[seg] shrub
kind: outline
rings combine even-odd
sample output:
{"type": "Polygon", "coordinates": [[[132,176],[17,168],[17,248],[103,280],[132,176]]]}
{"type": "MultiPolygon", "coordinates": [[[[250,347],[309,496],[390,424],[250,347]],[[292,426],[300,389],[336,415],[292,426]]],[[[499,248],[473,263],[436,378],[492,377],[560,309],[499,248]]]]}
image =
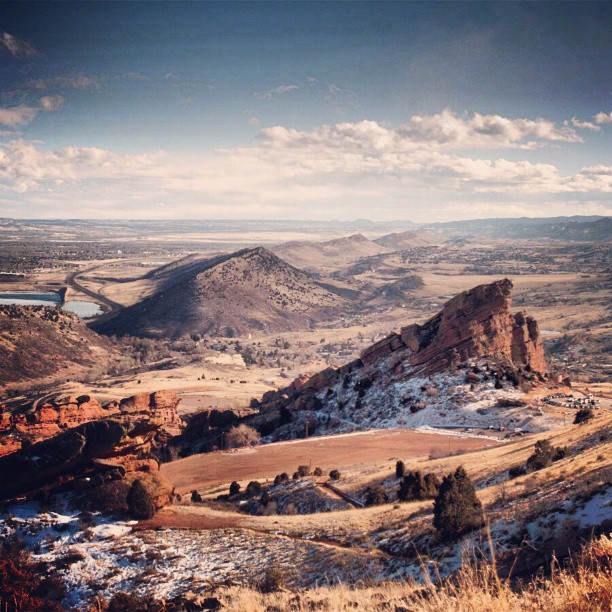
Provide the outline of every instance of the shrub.
{"type": "Polygon", "coordinates": [[[61,601],[65,591],[63,584],[58,583],[58,579],[38,570],[31,561],[28,553],[24,550],[21,542],[16,540],[7,538],[2,544],[0,551],[0,610],[10,612],[61,612],[62,608],[57,602],[61,601]]]}
{"type": "Polygon", "coordinates": [[[508,470],[508,473],[509,477],[513,479],[526,474],[526,470],[525,466],[514,466],[508,470]]]}
{"type": "Polygon", "coordinates": [[[405,465],[403,461],[400,460],[396,462],[396,466],[395,473],[397,478],[403,478],[405,474],[405,465]]]}
{"type": "Polygon", "coordinates": [[[198,491],[197,490],[193,490],[191,493],[191,501],[195,503],[199,503],[202,502],[202,498],[198,491]]]}
{"type": "Polygon", "coordinates": [[[156,510],[156,506],[153,496],[140,479],[136,479],[133,483],[127,495],[127,502],[129,514],[134,518],[140,520],[144,520],[152,518],[155,514],[156,510]]]}
{"type": "Polygon", "coordinates": [[[585,423],[593,419],[595,415],[593,410],[590,408],[582,408],[576,412],[575,418],[574,420],[574,424],[580,424],[585,423]]]}
{"type": "Polygon", "coordinates": [[[398,490],[398,499],[401,501],[409,501],[431,499],[435,498],[439,492],[440,484],[439,480],[435,474],[431,473],[423,475],[419,470],[407,472],[403,479],[398,490]]]}
{"type": "Polygon", "coordinates": [[[335,470],[330,471],[329,476],[330,480],[337,481],[340,479],[340,473],[337,469],[333,469],[335,470]]]}
{"type": "Polygon", "coordinates": [[[235,448],[258,445],[260,442],[260,434],[253,428],[245,424],[242,424],[232,427],[226,436],[226,448],[235,448]]]}
{"type": "Polygon", "coordinates": [[[267,506],[271,499],[267,489],[264,489],[263,493],[261,497],[260,502],[263,506],[267,506]]]}
{"type": "Polygon", "coordinates": [[[275,477],[274,482],[274,486],[277,486],[284,483],[289,481],[289,475],[285,472],[283,472],[275,477]]]}
{"type": "Polygon", "coordinates": [[[388,502],[388,497],[386,492],[383,487],[379,486],[374,486],[372,487],[368,487],[366,494],[365,505],[368,507],[382,504],[388,502]]]}
{"type": "Polygon", "coordinates": [[[236,495],[240,492],[241,488],[239,483],[235,481],[234,481],[230,484],[229,491],[229,495],[232,496],[236,495]]]}
{"type": "Polygon", "coordinates": [[[567,449],[565,448],[552,446],[549,440],[541,440],[537,442],[536,441],[534,453],[527,459],[526,466],[526,472],[528,473],[540,470],[549,466],[554,462],[564,458],[567,454],[567,449]]]}
{"type": "Polygon", "coordinates": [[[305,477],[309,475],[310,475],[310,470],[309,466],[303,465],[299,465],[297,471],[299,477],[305,477]]]}
{"type": "Polygon", "coordinates": [[[483,526],[484,522],[482,505],[478,498],[473,484],[463,467],[458,467],[456,471],[444,477],[434,504],[434,517],[433,524],[441,538],[446,541],[451,541],[472,530],[483,526]]]}
{"type": "Polygon", "coordinates": [[[280,568],[275,565],[271,565],[266,568],[261,579],[255,581],[254,585],[253,585],[256,590],[263,594],[270,594],[284,589],[286,580],[285,579],[286,572],[283,572],[280,568]]]}
{"type": "Polygon", "coordinates": [[[319,477],[323,475],[323,472],[321,468],[320,467],[316,467],[318,468],[315,468],[314,473],[313,471],[314,476],[319,477]]]}
{"type": "Polygon", "coordinates": [[[263,488],[261,484],[257,481],[251,481],[247,486],[245,492],[248,497],[256,497],[261,495],[263,488]]]}

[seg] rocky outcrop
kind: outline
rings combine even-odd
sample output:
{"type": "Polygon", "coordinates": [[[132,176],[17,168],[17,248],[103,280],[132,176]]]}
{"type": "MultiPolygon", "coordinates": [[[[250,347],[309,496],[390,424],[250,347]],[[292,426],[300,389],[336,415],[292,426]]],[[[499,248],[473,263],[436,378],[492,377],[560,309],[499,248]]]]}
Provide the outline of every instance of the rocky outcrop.
{"type": "Polygon", "coordinates": [[[153,421],[156,426],[172,435],[180,433],[182,423],[177,410],[180,398],[171,391],[157,391],[153,393],[143,393],[103,405],[89,395],[59,397],[36,408],[14,413],[0,411],[0,456],[13,452],[19,449],[24,441],[31,444],[53,437],[68,429],[72,429],[88,422],[115,417],[128,421],[153,421]]]}
{"type": "Polygon", "coordinates": [[[523,312],[511,314],[512,282],[505,279],[493,283],[479,286],[458,295],[449,301],[439,313],[424,324],[411,324],[377,342],[363,351],[360,358],[336,370],[329,368],[307,379],[303,377],[297,379],[286,388],[266,393],[260,402],[253,402],[259,409],[259,415],[246,419],[259,428],[269,429],[274,419],[278,425],[293,412],[321,410],[321,393],[339,381],[353,379],[363,392],[382,374],[391,379],[406,380],[414,376],[425,377],[480,359],[489,359],[498,371],[494,376],[506,378],[516,385],[524,377],[533,380],[543,379],[547,370],[537,322],[523,312]]]}
{"type": "MultiPolygon", "coordinates": [[[[384,407],[401,405],[412,415],[427,407],[438,390],[429,379],[439,373],[464,371],[453,376],[463,384],[474,387],[484,383],[499,389],[537,383],[546,377],[546,365],[537,322],[523,312],[512,314],[511,309],[512,282],[505,279],[493,283],[479,286],[458,295],[449,301],[439,313],[423,324],[411,324],[377,342],[363,351],[360,358],[337,369],[328,368],[310,377],[301,376],[286,387],[265,393],[260,400],[253,399],[250,406],[259,412],[239,420],[256,428],[263,435],[276,434],[285,427],[287,435],[312,435],[319,427],[332,429],[343,422],[357,428],[361,413],[380,413],[384,407]],[[401,397],[386,396],[382,389],[391,389],[394,383],[406,383],[414,379],[422,389],[401,397]],[[363,408],[372,389],[378,389],[377,400],[368,408],[363,408]]],[[[222,443],[224,433],[236,420],[227,424],[207,413],[194,416],[188,428],[190,435],[183,438],[182,453],[209,451],[222,443]]]]}
{"type": "MultiPolygon", "coordinates": [[[[159,444],[165,440],[163,433],[166,423],[174,425],[179,420],[175,410],[179,399],[170,392],[159,392],[151,394],[142,394],[113,404],[109,407],[95,409],[110,412],[111,416],[82,423],[45,440],[24,447],[0,458],[0,498],[7,499],[15,496],[31,494],[41,488],[73,487],[78,491],[113,480],[120,480],[135,472],[152,473],[158,471],[159,444]]],[[[37,413],[46,417],[51,411],[47,408],[41,408],[37,413]]],[[[71,404],[59,404],[59,408],[71,404]]]]}
{"type": "Polygon", "coordinates": [[[523,312],[512,315],[510,311],[513,284],[508,278],[494,283],[479,286],[456,296],[445,305],[442,311],[423,325],[411,325],[401,329],[401,341],[413,354],[410,359],[411,366],[420,367],[428,374],[446,369],[452,364],[462,363],[472,359],[486,357],[492,358],[503,364],[541,373],[547,372],[537,322],[523,312]]]}

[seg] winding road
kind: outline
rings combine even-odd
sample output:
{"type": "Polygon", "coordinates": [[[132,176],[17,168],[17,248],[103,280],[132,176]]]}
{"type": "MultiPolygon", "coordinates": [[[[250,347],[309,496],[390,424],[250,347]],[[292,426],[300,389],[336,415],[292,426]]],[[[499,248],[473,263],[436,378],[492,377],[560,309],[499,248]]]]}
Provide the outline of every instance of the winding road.
{"type": "MultiPolygon", "coordinates": [[[[101,303],[108,307],[112,311],[118,310],[124,307],[122,305],[113,301],[98,292],[92,291],[78,282],[78,277],[82,275],[93,271],[101,267],[101,265],[97,265],[89,268],[78,270],[69,274],[66,279],[66,284],[79,292],[84,294],[101,303]]],[[[107,312],[104,314],[108,314],[108,310],[107,312]]]]}

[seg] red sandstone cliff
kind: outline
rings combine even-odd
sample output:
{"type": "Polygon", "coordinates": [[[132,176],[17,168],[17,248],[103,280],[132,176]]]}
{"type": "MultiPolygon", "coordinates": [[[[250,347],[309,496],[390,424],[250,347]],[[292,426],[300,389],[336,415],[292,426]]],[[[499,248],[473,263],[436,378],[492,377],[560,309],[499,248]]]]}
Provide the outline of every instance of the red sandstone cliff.
{"type": "Polygon", "coordinates": [[[103,405],[89,395],[60,397],[51,402],[45,403],[33,410],[11,414],[0,407],[0,456],[13,452],[21,447],[21,441],[26,440],[30,443],[35,443],[55,436],[62,432],[99,419],[115,418],[121,421],[153,421],[155,425],[173,434],[180,433],[182,423],[177,410],[180,398],[171,391],[159,391],[151,393],[143,393],[103,405]]]}
{"type": "Polygon", "coordinates": [[[252,403],[265,411],[283,406],[298,410],[308,406],[310,397],[316,392],[328,387],[340,376],[357,368],[373,366],[395,354],[397,358],[388,360],[388,369],[403,377],[414,375],[427,376],[471,360],[487,358],[511,370],[526,373],[537,378],[543,376],[547,369],[537,321],[523,312],[511,313],[512,282],[507,278],[493,283],[481,285],[457,295],[448,302],[439,313],[422,325],[412,324],[385,338],[364,350],[359,359],[336,370],[328,368],[307,379],[301,377],[282,390],[266,392],[260,401],[252,403]]]}

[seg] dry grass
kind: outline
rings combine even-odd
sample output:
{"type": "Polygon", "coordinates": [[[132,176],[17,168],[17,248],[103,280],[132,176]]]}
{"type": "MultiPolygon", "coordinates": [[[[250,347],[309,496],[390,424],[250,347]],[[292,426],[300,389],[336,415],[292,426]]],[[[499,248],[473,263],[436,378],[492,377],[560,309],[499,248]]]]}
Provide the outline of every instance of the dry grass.
{"type": "Polygon", "coordinates": [[[362,610],[404,610],[412,612],[513,612],[518,611],[541,612],[574,612],[581,611],[600,612],[612,610],[612,538],[605,537],[591,543],[564,568],[556,564],[549,576],[536,578],[521,587],[514,586],[507,580],[500,579],[493,565],[467,565],[451,580],[446,581],[439,587],[429,585],[421,589],[411,584],[387,583],[373,587],[352,589],[343,585],[296,593],[284,590],[266,595],[245,588],[230,588],[216,594],[227,608],[244,612],[281,611],[285,610],[299,612],[309,610],[335,611],[362,610]]]}

